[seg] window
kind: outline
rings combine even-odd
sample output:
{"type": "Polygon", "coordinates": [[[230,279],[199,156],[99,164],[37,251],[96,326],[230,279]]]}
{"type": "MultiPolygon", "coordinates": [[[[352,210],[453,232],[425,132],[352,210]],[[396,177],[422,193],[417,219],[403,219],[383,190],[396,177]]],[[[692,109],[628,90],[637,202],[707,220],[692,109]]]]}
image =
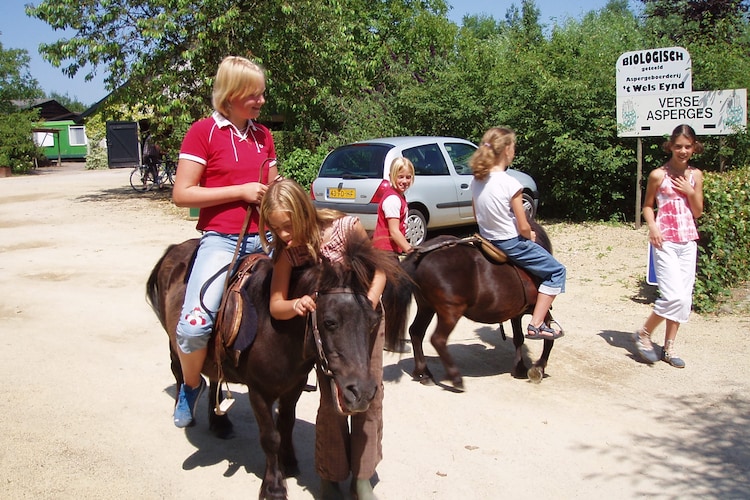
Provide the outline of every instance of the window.
{"type": "MultiPolygon", "coordinates": [[[[363,179],[379,179],[383,178],[384,159],[391,147],[386,145],[348,145],[335,150],[327,156],[321,168],[318,176],[324,178],[363,179]]],[[[387,174],[390,166],[385,168],[387,174]]]]}
{"type": "Polygon", "coordinates": [[[51,132],[34,132],[33,137],[34,143],[39,147],[54,147],[54,134],[51,132]]]}
{"type": "Polygon", "coordinates": [[[416,175],[436,176],[443,175],[449,175],[448,168],[443,155],[437,144],[430,144],[404,150],[402,154],[414,164],[416,175]]]}
{"type": "Polygon", "coordinates": [[[69,141],[71,146],[83,146],[87,145],[87,139],[85,133],[85,126],[69,126],[69,141]]]}
{"type": "Polygon", "coordinates": [[[456,170],[457,174],[461,175],[472,174],[472,170],[468,163],[470,158],[476,150],[476,147],[462,143],[446,143],[445,146],[456,170]]]}

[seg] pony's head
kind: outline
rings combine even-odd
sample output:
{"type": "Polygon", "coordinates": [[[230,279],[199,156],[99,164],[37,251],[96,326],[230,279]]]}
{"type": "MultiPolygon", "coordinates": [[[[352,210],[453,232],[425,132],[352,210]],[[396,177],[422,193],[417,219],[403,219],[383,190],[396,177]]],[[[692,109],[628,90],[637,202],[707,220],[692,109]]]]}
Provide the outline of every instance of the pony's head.
{"type": "Polygon", "coordinates": [[[316,309],[314,324],[319,333],[319,361],[328,374],[335,402],[341,412],[347,414],[366,410],[379,388],[370,372],[371,355],[382,319],[382,310],[379,303],[374,306],[367,295],[376,272],[381,271],[388,277],[395,277],[399,269],[397,261],[385,253],[372,247],[370,240],[350,234],[343,255],[343,259],[335,262],[325,261],[317,268],[318,273],[316,309]]]}

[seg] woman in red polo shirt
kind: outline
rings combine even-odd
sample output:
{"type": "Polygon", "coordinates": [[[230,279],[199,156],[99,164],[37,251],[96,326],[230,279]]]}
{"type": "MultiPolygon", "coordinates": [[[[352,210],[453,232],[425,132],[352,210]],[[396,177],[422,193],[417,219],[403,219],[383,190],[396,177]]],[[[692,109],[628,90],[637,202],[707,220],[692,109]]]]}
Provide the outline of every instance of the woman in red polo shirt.
{"type": "MultiPolygon", "coordinates": [[[[231,263],[249,206],[258,205],[267,189],[267,183],[277,177],[276,154],[271,132],[256,121],[265,102],[265,74],[260,66],[245,58],[228,56],[219,64],[214,84],[212,102],[215,110],[212,115],[193,123],[182,142],[172,199],[177,206],[200,208],[197,229],[203,233],[188,283],[180,319],[176,329],[179,356],[184,380],[174,412],[174,422],[177,427],[193,426],[195,406],[206,385],[201,373],[216,313],[219,309],[228,268],[231,263]]],[[[263,251],[258,233],[258,212],[255,208],[240,247],[240,256],[263,251]]]]}

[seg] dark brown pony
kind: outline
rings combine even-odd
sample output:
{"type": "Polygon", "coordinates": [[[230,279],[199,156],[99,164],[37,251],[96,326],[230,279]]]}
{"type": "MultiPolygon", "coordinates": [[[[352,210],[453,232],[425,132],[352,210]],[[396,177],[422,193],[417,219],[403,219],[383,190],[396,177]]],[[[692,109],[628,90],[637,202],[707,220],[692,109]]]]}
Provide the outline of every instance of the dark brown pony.
{"type": "MultiPolygon", "coordinates": [[[[268,310],[272,264],[269,258],[259,259],[244,291],[257,316],[257,335],[251,347],[241,353],[236,367],[232,361],[222,363],[224,375],[229,382],[246,384],[259,431],[261,445],[267,458],[259,499],[287,499],[284,477],[298,474],[298,464],[292,440],[292,433],[296,418],[296,404],[306,384],[308,374],[317,361],[330,373],[330,379],[319,383],[332,383],[335,404],[345,413],[365,412],[378,389],[369,372],[370,353],[381,314],[373,309],[366,295],[375,269],[382,269],[389,273],[400,272],[397,266],[381,252],[372,248],[368,241],[356,241],[352,238],[347,247],[344,261],[337,263],[326,262],[294,273],[290,287],[290,298],[317,294],[317,309],[312,318],[297,317],[285,321],[273,320],[268,310]]],[[[199,240],[194,239],[169,247],[154,268],[147,282],[147,298],[169,336],[171,367],[178,387],[184,382],[175,340],[175,333],[185,291],[186,272],[199,240]]],[[[232,426],[227,416],[214,414],[214,403],[220,390],[217,383],[217,370],[211,341],[203,372],[209,379],[209,418],[211,429],[219,436],[229,436],[232,426]]],[[[250,327],[251,311],[244,310],[241,330],[250,327]]]]}
{"type": "MultiPolygon", "coordinates": [[[[519,378],[529,377],[534,382],[541,382],[554,341],[545,338],[541,358],[528,370],[523,360],[521,347],[524,343],[524,335],[521,325],[521,317],[532,312],[536,300],[537,282],[523,270],[510,264],[499,264],[488,259],[478,246],[469,241],[452,236],[439,236],[427,241],[400,263],[413,282],[413,287],[389,288],[385,296],[386,311],[399,318],[391,318],[401,329],[386,330],[386,345],[392,347],[404,334],[408,307],[398,306],[409,303],[412,293],[417,306],[416,316],[408,329],[414,352],[415,366],[412,377],[423,383],[436,382],[427,365],[422,344],[427,328],[433,317],[437,314],[437,325],[430,339],[443,364],[447,377],[456,389],[463,390],[464,386],[461,374],[447,348],[448,338],[462,315],[478,323],[493,324],[511,320],[515,353],[512,375],[519,378]]],[[[550,251],[552,246],[546,233],[536,222],[530,222],[537,235],[537,242],[550,251]]],[[[501,335],[506,338],[501,323],[501,335]]],[[[547,323],[552,319],[548,314],[547,323]]]]}

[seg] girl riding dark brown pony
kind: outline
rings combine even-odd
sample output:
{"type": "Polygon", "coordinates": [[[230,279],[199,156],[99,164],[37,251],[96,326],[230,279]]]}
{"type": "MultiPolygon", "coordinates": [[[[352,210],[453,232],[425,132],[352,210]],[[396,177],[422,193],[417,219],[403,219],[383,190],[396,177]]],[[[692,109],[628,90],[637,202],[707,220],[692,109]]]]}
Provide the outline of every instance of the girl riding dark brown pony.
{"type": "MultiPolygon", "coordinates": [[[[401,265],[413,282],[413,287],[387,288],[384,297],[387,312],[400,318],[390,318],[402,328],[395,330],[386,330],[386,346],[395,346],[404,335],[409,302],[412,293],[418,309],[409,330],[414,352],[415,366],[412,377],[422,383],[435,382],[434,377],[427,366],[422,345],[428,327],[433,317],[437,314],[437,326],[429,339],[444,365],[447,378],[458,391],[464,388],[463,378],[447,347],[448,338],[462,315],[475,322],[488,324],[501,323],[501,335],[505,339],[502,322],[511,320],[515,350],[513,376],[521,378],[528,376],[534,382],[541,382],[554,340],[545,339],[541,358],[529,370],[525,365],[521,348],[525,342],[520,318],[534,309],[538,285],[531,276],[520,268],[507,263],[497,263],[488,258],[472,238],[463,239],[452,236],[439,236],[427,241],[402,261],[401,265]]],[[[536,222],[530,221],[538,242],[551,253],[551,244],[547,234],[536,222]]],[[[548,314],[547,322],[552,320],[548,314]]]]}

